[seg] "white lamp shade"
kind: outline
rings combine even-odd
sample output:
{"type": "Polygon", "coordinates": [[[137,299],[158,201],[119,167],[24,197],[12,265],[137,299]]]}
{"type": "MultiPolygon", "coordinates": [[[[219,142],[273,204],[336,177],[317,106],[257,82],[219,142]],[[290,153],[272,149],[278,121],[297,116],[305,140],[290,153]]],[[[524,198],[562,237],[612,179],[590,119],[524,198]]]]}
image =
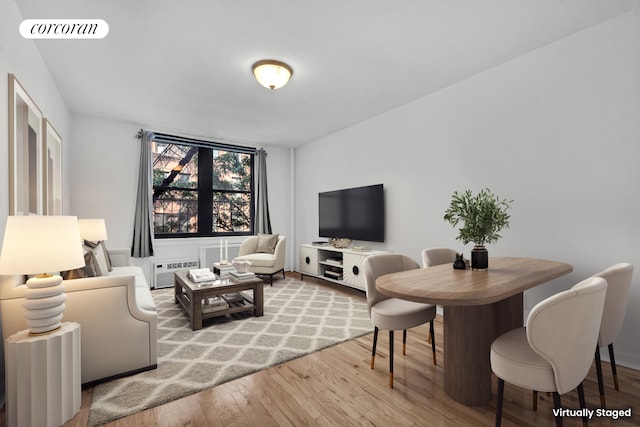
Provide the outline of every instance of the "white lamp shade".
{"type": "Polygon", "coordinates": [[[263,86],[270,89],[276,89],[285,85],[289,80],[293,72],[291,68],[286,64],[282,62],[273,60],[265,60],[254,63],[253,67],[253,72],[258,82],[263,86]]]}
{"type": "Polygon", "coordinates": [[[95,242],[107,240],[107,234],[105,220],[103,219],[78,219],[78,227],[79,225],[81,239],[93,242],[95,242]]]}
{"type": "Polygon", "coordinates": [[[84,266],[84,256],[81,244],[78,224],[76,216],[9,216],[7,220],[2,249],[0,256],[0,274],[13,275],[50,273],[77,268],[84,266]]]}

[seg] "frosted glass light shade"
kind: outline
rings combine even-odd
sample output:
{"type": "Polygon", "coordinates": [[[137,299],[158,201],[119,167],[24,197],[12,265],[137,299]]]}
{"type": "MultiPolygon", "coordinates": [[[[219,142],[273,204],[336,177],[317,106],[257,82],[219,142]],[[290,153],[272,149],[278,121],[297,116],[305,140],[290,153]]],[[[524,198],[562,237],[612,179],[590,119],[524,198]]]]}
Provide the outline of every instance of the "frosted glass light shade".
{"type": "Polygon", "coordinates": [[[7,220],[2,250],[0,254],[0,274],[10,275],[37,274],[73,269],[84,266],[84,258],[77,219],[75,216],[9,216],[7,220]]]}
{"type": "Polygon", "coordinates": [[[93,242],[95,242],[107,240],[107,234],[106,227],[104,219],[78,219],[78,227],[79,225],[81,239],[93,242]]]}
{"type": "Polygon", "coordinates": [[[284,86],[289,80],[293,73],[292,67],[280,61],[272,60],[261,60],[252,65],[252,69],[257,81],[263,86],[270,89],[276,89],[284,86]]]}

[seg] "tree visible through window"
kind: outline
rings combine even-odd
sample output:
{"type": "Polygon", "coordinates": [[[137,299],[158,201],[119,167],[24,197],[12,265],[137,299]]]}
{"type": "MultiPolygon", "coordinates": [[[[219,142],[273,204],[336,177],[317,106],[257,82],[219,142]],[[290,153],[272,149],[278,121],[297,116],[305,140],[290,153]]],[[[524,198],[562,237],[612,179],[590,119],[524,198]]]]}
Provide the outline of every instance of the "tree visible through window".
{"type": "Polygon", "coordinates": [[[199,141],[195,141],[164,135],[154,137],[151,147],[153,156],[153,187],[154,229],[156,237],[178,237],[253,234],[253,186],[252,181],[254,153],[249,149],[199,141]]]}

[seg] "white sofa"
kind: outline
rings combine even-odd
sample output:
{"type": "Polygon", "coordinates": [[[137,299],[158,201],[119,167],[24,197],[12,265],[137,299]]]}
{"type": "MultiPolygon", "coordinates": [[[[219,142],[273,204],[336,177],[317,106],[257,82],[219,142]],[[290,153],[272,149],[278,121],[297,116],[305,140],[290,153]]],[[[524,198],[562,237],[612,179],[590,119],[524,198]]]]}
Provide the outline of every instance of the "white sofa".
{"type": "MultiPolygon", "coordinates": [[[[81,325],[81,382],[86,384],[117,377],[157,367],[157,314],[148,283],[140,267],[132,266],[129,249],[109,250],[109,256],[114,269],[105,276],[63,280],[67,297],[63,320],[76,322],[81,325]]],[[[2,330],[2,335],[5,339],[16,332],[27,328],[21,303],[24,298],[25,285],[16,285],[24,282],[21,276],[0,276],[0,311],[2,330]]]]}

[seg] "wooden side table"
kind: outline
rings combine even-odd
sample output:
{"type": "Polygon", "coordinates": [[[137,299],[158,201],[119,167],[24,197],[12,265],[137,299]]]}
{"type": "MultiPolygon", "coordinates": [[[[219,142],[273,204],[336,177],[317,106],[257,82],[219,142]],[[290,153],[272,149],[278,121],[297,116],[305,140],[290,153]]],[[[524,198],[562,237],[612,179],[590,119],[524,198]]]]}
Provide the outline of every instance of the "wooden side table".
{"type": "Polygon", "coordinates": [[[81,381],[80,324],[73,322],[63,322],[60,330],[44,335],[29,336],[28,330],[18,332],[5,340],[6,358],[6,375],[7,385],[6,406],[7,426],[61,426],[79,412],[81,403],[81,381]]]}

